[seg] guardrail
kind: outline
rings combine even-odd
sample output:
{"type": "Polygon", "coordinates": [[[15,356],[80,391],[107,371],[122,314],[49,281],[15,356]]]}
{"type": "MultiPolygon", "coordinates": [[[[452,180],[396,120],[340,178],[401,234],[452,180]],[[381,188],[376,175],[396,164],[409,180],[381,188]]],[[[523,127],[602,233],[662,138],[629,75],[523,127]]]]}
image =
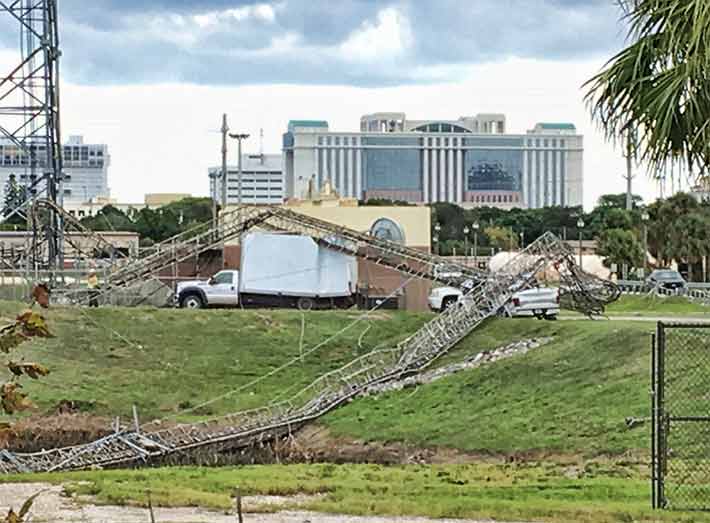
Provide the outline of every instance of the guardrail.
{"type": "Polygon", "coordinates": [[[692,301],[696,301],[704,305],[710,305],[710,283],[690,282],[686,283],[685,287],[670,289],[657,285],[653,286],[644,281],[624,280],[620,280],[615,282],[623,294],[640,295],[649,295],[663,297],[684,297],[692,301]]]}

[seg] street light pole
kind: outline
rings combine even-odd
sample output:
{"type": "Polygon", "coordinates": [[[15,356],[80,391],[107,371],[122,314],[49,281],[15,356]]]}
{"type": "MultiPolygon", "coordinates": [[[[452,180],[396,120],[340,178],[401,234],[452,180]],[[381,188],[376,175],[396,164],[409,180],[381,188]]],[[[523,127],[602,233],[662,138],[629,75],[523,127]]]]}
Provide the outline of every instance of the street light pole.
{"type": "Polygon", "coordinates": [[[222,180],[221,195],[222,211],[225,211],[227,203],[227,138],[229,130],[227,119],[227,115],[223,113],[223,121],[221,130],[222,136],[222,180]]]}
{"type": "Polygon", "coordinates": [[[647,223],[650,218],[648,212],[644,209],[641,215],[641,217],[643,228],[642,237],[643,235],[643,269],[644,273],[643,277],[646,278],[648,271],[648,254],[647,256],[648,248],[648,236],[647,223]]]}
{"type": "Polygon", "coordinates": [[[474,237],[474,268],[478,268],[477,258],[478,252],[478,233],[480,226],[479,222],[477,221],[473,223],[474,237]]]}
{"type": "Polygon", "coordinates": [[[441,254],[440,242],[439,244],[440,237],[439,236],[441,231],[441,227],[439,223],[436,223],[434,228],[435,232],[434,241],[436,245],[436,255],[438,256],[442,255],[441,254]]]}
{"type": "Polygon", "coordinates": [[[465,226],[463,230],[464,236],[465,250],[464,254],[465,258],[465,260],[467,260],[469,256],[469,250],[468,246],[469,244],[469,240],[468,235],[469,237],[470,230],[468,226],[465,226]]]}
{"type": "Polygon", "coordinates": [[[218,187],[218,177],[217,172],[213,171],[208,175],[211,179],[212,185],[212,223],[213,229],[217,229],[217,209],[218,187]]]}
{"type": "Polygon", "coordinates": [[[582,217],[580,217],[577,223],[578,230],[579,248],[579,265],[581,269],[583,264],[582,262],[583,234],[583,230],[585,223],[582,217]]]}
{"type": "Polygon", "coordinates": [[[248,139],[250,135],[238,133],[229,135],[232,139],[236,139],[238,142],[238,204],[242,205],[243,201],[242,200],[242,141],[248,139]]]}

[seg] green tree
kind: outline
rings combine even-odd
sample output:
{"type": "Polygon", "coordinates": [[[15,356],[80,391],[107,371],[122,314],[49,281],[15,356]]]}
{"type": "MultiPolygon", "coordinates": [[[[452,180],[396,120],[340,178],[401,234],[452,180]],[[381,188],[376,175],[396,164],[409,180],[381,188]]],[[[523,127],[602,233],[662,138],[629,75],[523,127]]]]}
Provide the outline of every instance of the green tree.
{"type": "Polygon", "coordinates": [[[648,207],[651,220],[648,236],[649,240],[649,250],[658,261],[660,265],[668,266],[672,260],[677,258],[677,252],[679,232],[679,220],[684,216],[700,210],[700,205],[691,195],[680,193],[666,199],[655,202],[648,207]]]}
{"type": "Polygon", "coordinates": [[[94,231],[122,231],[126,232],[135,231],[135,225],[131,219],[122,211],[110,205],[108,205],[98,211],[95,216],[86,217],[81,220],[82,225],[94,231]]]}
{"type": "Polygon", "coordinates": [[[616,229],[630,230],[632,227],[632,216],[630,212],[619,208],[611,208],[603,215],[603,230],[616,229]]]}
{"type": "MultiPolygon", "coordinates": [[[[609,208],[626,209],[626,193],[621,193],[617,194],[606,194],[599,197],[597,201],[597,208],[609,208]]],[[[638,195],[632,195],[632,207],[636,208],[643,203],[643,198],[638,195]]]]}
{"type": "Polygon", "coordinates": [[[691,279],[702,279],[703,259],[710,254],[710,220],[707,215],[700,212],[694,212],[679,217],[675,222],[673,234],[671,234],[669,249],[676,260],[688,263],[689,267],[689,275],[691,279]]]}
{"type": "Polygon", "coordinates": [[[604,262],[605,266],[609,267],[615,263],[619,269],[624,265],[631,267],[639,267],[643,262],[643,258],[644,254],[642,245],[633,231],[616,228],[603,231],[598,238],[597,253],[605,258],[604,262]]]}
{"type": "Polygon", "coordinates": [[[586,98],[593,116],[612,141],[633,136],[639,158],[648,164],[652,173],[662,172],[670,162],[676,162],[704,176],[710,163],[710,92],[708,88],[708,65],[710,61],[710,3],[706,0],[620,0],[628,25],[629,45],[610,60],[603,70],[588,82],[586,98]]]}
{"type": "Polygon", "coordinates": [[[20,194],[20,188],[15,174],[10,174],[3,188],[3,208],[2,213],[5,218],[23,202],[19,202],[20,194]]]}
{"type": "Polygon", "coordinates": [[[511,229],[502,227],[488,227],[483,231],[488,239],[489,245],[499,250],[509,251],[518,248],[518,237],[511,229]]]}

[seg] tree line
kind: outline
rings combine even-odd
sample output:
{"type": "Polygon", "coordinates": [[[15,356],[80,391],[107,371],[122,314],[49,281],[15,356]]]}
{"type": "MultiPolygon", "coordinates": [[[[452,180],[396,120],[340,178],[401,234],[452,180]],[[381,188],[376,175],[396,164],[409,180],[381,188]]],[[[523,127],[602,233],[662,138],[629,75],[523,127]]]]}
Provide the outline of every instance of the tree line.
{"type": "Polygon", "coordinates": [[[475,239],[477,235],[478,255],[485,256],[503,250],[516,250],[527,245],[549,230],[565,240],[596,240],[598,255],[605,257],[605,265],[640,269],[644,268],[644,242],[657,267],[667,267],[674,261],[687,266],[688,276],[695,281],[707,280],[707,258],[710,254],[710,204],[698,201],[689,194],[679,193],[671,197],[644,206],[641,196],[634,196],[632,210],[626,210],[626,194],[601,195],[593,211],[587,213],[580,207],[548,207],[540,209],[518,209],[506,210],[487,207],[466,210],[454,204],[440,203],[432,205],[432,245],[442,256],[472,254],[475,239]],[[468,238],[464,233],[468,229],[468,238]]]}
{"type": "Polygon", "coordinates": [[[128,213],[109,204],[97,212],[94,216],[86,217],[81,220],[82,225],[93,231],[117,231],[134,232],[139,234],[142,247],[147,247],[181,233],[199,224],[206,223],[212,219],[212,200],[208,198],[187,198],[155,209],[147,208],[131,209],[128,213]]]}

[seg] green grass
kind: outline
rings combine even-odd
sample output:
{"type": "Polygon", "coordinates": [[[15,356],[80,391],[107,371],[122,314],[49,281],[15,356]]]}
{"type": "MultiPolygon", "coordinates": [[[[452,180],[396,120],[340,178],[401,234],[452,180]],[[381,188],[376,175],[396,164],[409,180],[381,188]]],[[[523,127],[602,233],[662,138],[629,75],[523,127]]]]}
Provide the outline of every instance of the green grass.
{"type": "MultiPolygon", "coordinates": [[[[46,312],[47,321],[56,338],[51,340],[34,340],[22,346],[12,357],[42,362],[52,370],[51,376],[36,382],[24,381],[26,390],[42,412],[50,411],[61,400],[80,401],[91,414],[128,417],[135,403],[143,420],[169,415],[232,391],[266,374],[299,355],[299,339],[301,331],[301,314],[294,311],[254,311],[220,310],[198,311],[103,308],[90,310],[82,309],[55,308],[46,312]]],[[[297,364],[255,385],[183,417],[187,419],[231,412],[264,404],[281,392],[296,391],[327,371],[338,367],[383,343],[391,346],[423,324],[430,316],[426,314],[386,313],[379,312],[369,321],[356,325],[297,364]],[[357,344],[368,324],[372,327],[362,337],[362,348],[357,344]]],[[[354,312],[311,312],[307,314],[303,348],[305,352],[350,325],[362,313],[354,312]]],[[[0,317],[10,321],[23,307],[14,303],[0,303],[0,317]]]]}
{"type": "Polygon", "coordinates": [[[710,307],[699,304],[682,297],[653,297],[630,295],[623,295],[621,299],[609,306],[606,312],[611,315],[617,314],[622,315],[649,315],[653,316],[676,315],[705,316],[710,317],[710,307]]]}
{"type": "MultiPolygon", "coordinates": [[[[617,322],[548,322],[520,319],[491,321],[470,336],[438,364],[442,365],[517,340],[551,335],[555,341],[527,355],[450,377],[431,385],[353,402],[321,420],[336,435],[372,441],[396,441],[419,446],[446,447],[486,454],[553,453],[595,455],[634,451],[647,447],[646,427],[627,430],[624,419],[648,416],[648,376],[651,323],[617,322]]],[[[17,354],[47,364],[54,373],[38,382],[25,381],[29,396],[47,413],[62,399],[80,401],[91,414],[128,417],[134,403],[144,421],[173,415],[185,420],[231,412],[263,404],[280,394],[295,392],[325,372],[382,343],[391,346],[429,319],[430,314],[378,313],[358,348],[358,340],[367,325],[358,325],[295,365],[237,393],[190,413],[181,412],[251,382],[297,356],[302,314],[294,311],[186,311],[143,309],[112,309],[84,310],[56,308],[46,314],[57,339],[27,343],[17,354]],[[141,344],[141,348],[127,343],[115,333],[141,344]]],[[[304,347],[312,347],[341,330],[360,314],[355,312],[314,312],[307,315],[304,347]]],[[[17,304],[0,304],[0,315],[8,317],[19,309],[17,304]]]]}
{"type": "Polygon", "coordinates": [[[627,429],[625,417],[643,418],[649,416],[650,335],[655,327],[652,323],[513,320],[496,320],[467,338],[451,357],[511,341],[541,336],[552,336],[555,341],[525,355],[502,361],[492,365],[454,375],[426,386],[359,400],[326,416],[323,421],[335,435],[356,437],[369,441],[396,441],[419,446],[449,447],[477,453],[496,454],[560,453],[593,456],[645,449],[648,445],[647,426],[627,429]]]}
{"type": "MultiPolygon", "coordinates": [[[[453,448],[482,455],[476,464],[406,467],[307,465],[205,469],[193,468],[83,473],[0,479],[0,481],[47,481],[66,484],[69,491],[96,496],[102,504],[142,503],[148,488],[159,505],[228,508],[230,491],[239,485],[246,494],[323,493],[308,504],[306,509],[347,513],[512,520],[605,522],[644,521],[710,522],[708,515],[650,512],[646,462],[649,426],[628,429],[626,417],[644,418],[649,415],[649,372],[651,323],[493,320],[471,335],[438,364],[460,360],[464,356],[523,339],[552,336],[552,342],[528,354],[455,375],[426,386],[356,401],[322,419],[332,434],[369,441],[400,442],[418,446],[453,448]],[[498,454],[518,457],[512,464],[498,458],[498,454]]],[[[46,314],[57,339],[31,342],[20,350],[25,357],[48,364],[55,371],[49,378],[28,385],[28,391],[45,411],[64,398],[92,403],[92,413],[104,415],[128,414],[131,404],[137,404],[143,417],[161,417],[229,391],[256,378],[298,355],[301,315],[293,311],[183,311],[140,309],[77,310],[56,308],[46,314]],[[142,344],[140,348],[127,343],[113,332],[142,344]]],[[[278,393],[299,388],[325,372],[382,343],[392,345],[432,316],[425,314],[379,313],[358,347],[365,324],[356,327],[298,364],[195,415],[219,414],[263,403],[278,393]]],[[[311,347],[348,325],[359,313],[352,312],[308,313],[304,346],[311,347]]],[[[9,319],[19,310],[18,304],[0,304],[0,315],[9,319]]],[[[676,386],[690,386],[681,375],[676,386]]]]}
{"type": "Polygon", "coordinates": [[[145,504],[148,489],[154,504],[164,506],[197,506],[216,509],[229,509],[234,505],[230,497],[236,486],[246,495],[255,494],[270,495],[321,494],[300,508],[313,511],[359,515],[416,516],[495,519],[506,521],[529,521],[609,523],[614,522],[710,522],[710,515],[672,512],[652,512],[649,508],[649,484],[637,465],[623,463],[585,462],[562,464],[529,463],[483,463],[460,465],[385,467],[374,465],[329,465],[255,466],[222,469],[188,468],[130,471],[93,472],[25,477],[0,477],[0,482],[45,481],[64,485],[68,493],[94,496],[94,501],[111,505],[145,504]]]}

